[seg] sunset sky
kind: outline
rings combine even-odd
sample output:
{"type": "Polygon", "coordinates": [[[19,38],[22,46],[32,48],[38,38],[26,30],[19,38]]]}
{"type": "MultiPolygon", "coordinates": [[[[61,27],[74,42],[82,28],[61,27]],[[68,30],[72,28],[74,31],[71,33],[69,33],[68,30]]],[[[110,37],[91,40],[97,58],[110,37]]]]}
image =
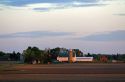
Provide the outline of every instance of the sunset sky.
{"type": "Polygon", "coordinates": [[[83,51],[83,53],[89,53],[87,52],[94,53],[114,54],[121,53],[125,53],[125,0],[0,0],[0,51],[4,51],[8,52],[17,51],[21,52],[29,46],[36,46],[40,48],[41,49],[47,48],[64,47],[70,49],[70,48],[74,48],[79,49],[83,51]]]}

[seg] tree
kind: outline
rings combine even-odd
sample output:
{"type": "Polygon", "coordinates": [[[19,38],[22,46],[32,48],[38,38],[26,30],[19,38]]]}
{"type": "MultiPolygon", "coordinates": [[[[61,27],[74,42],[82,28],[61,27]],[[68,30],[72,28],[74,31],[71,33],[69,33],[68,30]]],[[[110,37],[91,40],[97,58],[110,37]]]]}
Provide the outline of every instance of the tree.
{"type": "Polygon", "coordinates": [[[60,48],[58,47],[50,50],[50,54],[52,59],[57,59],[58,56],[60,52],[60,48]]]}
{"type": "Polygon", "coordinates": [[[30,50],[32,50],[32,53],[31,53],[33,57],[34,61],[35,59],[37,63],[39,63],[37,62],[41,60],[41,50],[39,48],[35,47],[34,47],[30,50]]]}
{"type": "Polygon", "coordinates": [[[39,49],[40,48],[35,47],[31,47],[29,46],[26,50],[25,49],[23,53],[24,55],[26,64],[27,63],[33,63],[33,61],[37,61],[35,62],[37,63],[41,62],[39,63],[45,63],[47,60],[46,52],[45,54],[44,51],[39,49]]]}
{"type": "Polygon", "coordinates": [[[4,52],[0,51],[0,56],[4,56],[6,54],[4,52]]]}
{"type": "Polygon", "coordinates": [[[91,57],[91,54],[89,53],[88,52],[87,57],[91,57]]]}
{"type": "Polygon", "coordinates": [[[17,52],[16,57],[17,60],[20,60],[20,57],[21,53],[17,52]]]}
{"type": "Polygon", "coordinates": [[[31,51],[32,48],[30,46],[25,50],[23,52],[25,58],[25,62],[30,63],[32,63],[32,55],[31,57],[32,49],[31,51]]]}
{"type": "Polygon", "coordinates": [[[83,57],[83,52],[78,49],[73,49],[76,54],[77,57],[83,57]]]}

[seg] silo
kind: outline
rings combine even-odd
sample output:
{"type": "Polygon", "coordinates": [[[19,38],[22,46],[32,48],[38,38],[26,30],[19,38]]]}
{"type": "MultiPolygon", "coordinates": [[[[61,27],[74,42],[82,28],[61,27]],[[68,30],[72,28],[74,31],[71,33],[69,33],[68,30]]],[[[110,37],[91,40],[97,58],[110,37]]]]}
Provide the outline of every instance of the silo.
{"type": "Polygon", "coordinates": [[[69,51],[69,58],[68,59],[69,63],[72,63],[73,61],[73,50],[71,48],[69,51]]]}

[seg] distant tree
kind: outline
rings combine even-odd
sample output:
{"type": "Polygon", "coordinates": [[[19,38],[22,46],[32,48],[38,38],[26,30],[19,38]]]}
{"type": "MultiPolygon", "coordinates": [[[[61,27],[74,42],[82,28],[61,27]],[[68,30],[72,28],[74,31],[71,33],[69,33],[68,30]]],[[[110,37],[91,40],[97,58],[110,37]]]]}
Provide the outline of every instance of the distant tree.
{"type": "Polygon", "coordinates": [[[39,48],[35,47],[32,48],[32,53],[31,53],[33,56],[34,60],[36,60],[37,64],[38,62],[41,58],[41,50],[39,48]]]}
{"type": "Polygon", "coordinates": [[[83,52],[78,49],[74,49],[75,52],[77,57],[83,57],[83,52]]]}
{"type": "Polygon", "coordinates": [[[11,54],[10,52],[10,59],[11,61],[15,61],[16,59],[16,54],[14,50],[11,54]]]}
{"type": "Polygon", "coordinates": [[[91,56],[93,57],[95,61],[99,61],[100,59],[100,54],[92,54],[91,56]]]}
{"type": "Polygon", "coordinates": [[[20,60],[20,57],[21,53],[19,52],[17,52],[16,56],[16,60],[20,60]]]}
{"type": "Polygon", "coordinates": [[[51,62],[52,56],[49,51],[44,51],[44,55],[43,53],[42,58],[43,63],[46,63],[51,62]]]}
{"type": "Polygon", "coordinates": [[[117,60],[117,55],[113,55],[113,60],[117,60]]]}
{"type": "Polygon", "coordinates": [[[9,56],[10,60],[15,61],[19,61],[20,59],[20,53],[18,51],[17,54],[14,50],[13,53],[8,53],[6,54],[11,56],[10,57],[9,56]]]}
{"type": "Polygon", "coordinates": [[[89,53],[88,52],[87,57],[90,57],[92,55],[89,53]]]}
{"type": "Polygon", "coordinates": [[[4,52],[0,51],[0,56],[4,56],[6,54],[4,52]]]}
{"type": "Polygon", "coordinates": [[[60,48],[58,47],[50,50],[51,59],[57,59],[57,55],[58,56],[60,52],[60,48]]]}
{"type": "Polygon", "coordinates": [[[113,60],[113,56],[111,55],[107,55],[108,60],[111,62],[113,60]]]}
{"type": "Polygon", "coordinates": [[[25,61],[25,62],[29,63],[33,63],[31,62],[36,61],[37,64],[40,60],[41,63],[44,63],[46,61],[47,57],[43,50],[38,49],[40,48],[34,47],[28,47],[25,51],[24,49],[23,55],[24,53],[25,61]]]}
{"type": "Polygon", "coordinates": [[[25,62],[30,63],[32,63],[33,60],[32,49],[30,46],[25,50],[23,52],[25,58],[25,62]]]}

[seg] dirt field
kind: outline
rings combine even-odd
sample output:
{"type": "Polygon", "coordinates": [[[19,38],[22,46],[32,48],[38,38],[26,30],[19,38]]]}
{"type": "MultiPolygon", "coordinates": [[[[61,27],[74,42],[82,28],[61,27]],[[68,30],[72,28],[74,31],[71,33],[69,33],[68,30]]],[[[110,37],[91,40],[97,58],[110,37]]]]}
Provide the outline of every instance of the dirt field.
{"type": "Polygon", "coordinates": [[[76,64],[59,64],[41,65],[8,65],[0,65],[0,82],[19,82],[17,81],[24,82],[29,82],[27,81],[34,82],[39,82],[43,81],[48,82],[56,82],[54,81],[63,82],[61,81],[69,82],[73,81],[78,82],[125,82],[125,65],[124,63],[118,64],[107,64],[89,63],[78,64],[74,63],[76,64]]]}

